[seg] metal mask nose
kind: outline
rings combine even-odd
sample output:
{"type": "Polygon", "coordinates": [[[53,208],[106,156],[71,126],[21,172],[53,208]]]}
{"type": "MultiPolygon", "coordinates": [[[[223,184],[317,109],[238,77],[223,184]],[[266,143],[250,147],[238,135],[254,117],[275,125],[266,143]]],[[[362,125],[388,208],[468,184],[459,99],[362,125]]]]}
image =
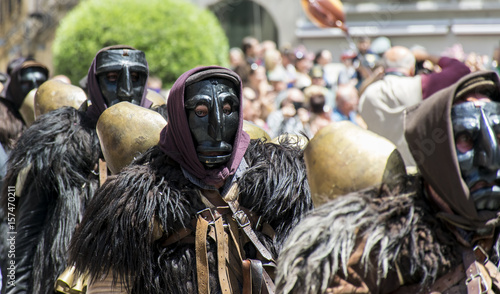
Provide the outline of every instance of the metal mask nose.
{"type": "Polygon", "coordinates": [[[486,116],[483,109],[481,107],[480,124],[479,151],[477,155],[476,161],[479,166],[487,168],[490,170],[496,170],[500,169],[500,157],[497,139],[495,133],[490,125],[486,116]]]}
{"type": "Polygon", "coordinates": [[[212,111],[209,114],[209,128],[208,133],[214,140],[218,141],[222,141],[222,136],[224,129],[224,119],[223,115],[222,106],[218,98],[219,87],[217,85],[219,84],[215,81],[212,81],[213,97],[212,111]]]}
{"type": "Polygon", "coordinates": [[[121,73],[119,77],[118,85],[118,89],[117,93],[118,97],[123,97],[127,98],[132,97],[133,93],[133,87],[129,69],[128,68],[124,68],[121,73]]]}
{"type": "Polygon", "coordinates": [[[37,88],[39,87],[41,83],[40,84],[35,76],[33,76],[32,78],[31,76],[30,84],[31,82],[30,88],[33,89],[37,88]]]}

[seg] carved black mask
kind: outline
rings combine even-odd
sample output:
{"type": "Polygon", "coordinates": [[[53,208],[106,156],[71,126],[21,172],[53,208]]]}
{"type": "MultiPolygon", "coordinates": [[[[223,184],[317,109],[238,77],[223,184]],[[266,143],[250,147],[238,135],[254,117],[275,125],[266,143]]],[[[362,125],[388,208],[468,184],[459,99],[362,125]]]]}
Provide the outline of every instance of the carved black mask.
{"type": "Polygon", "coordinates": [[[238,127],[239,119],[239,102],[236,87],[232,82],[222,78],[213,78],[193,83],[185,88],[185,107],[189,125],[199,160],[208,168],[219,166],[229,161],[232,151],[232,147],[238,127]]]}
{"type": "Polygon", "coordinates": [[[47,74],[45,69],[37,67],[29,67],[21,70],[19,76],[19,84],[23,100],[32,89],[37,88],[48,79],[47,74]]]}
{"type": "Polygon", "coordinates": [[[500,135],[500,103],[496,102],[475,101],[458,104],[452,107],[452,116],[453,128],[455,139],[456,150],[462,176],[470,191],[470,194],[478,210],[498,210],[500,207],[500,153],[498,142],[500,135]]]}
{"type": "Polygon", "coordinates": [[[108,107],[120,102],[125,101],[138,105],[140,104],[146,84],[148,71],[147,64],[144,52],[139,50],[121,49],[114,49],[101,52],[97,57],[96,64],[96,73],[100,89],[108,107]]]}

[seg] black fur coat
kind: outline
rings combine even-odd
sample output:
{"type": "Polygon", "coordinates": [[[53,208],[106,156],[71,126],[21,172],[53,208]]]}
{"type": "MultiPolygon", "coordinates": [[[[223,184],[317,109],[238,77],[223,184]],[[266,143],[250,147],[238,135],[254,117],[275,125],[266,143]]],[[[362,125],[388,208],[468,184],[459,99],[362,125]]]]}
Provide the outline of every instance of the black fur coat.
{"type": "MultiPolygon", "coordinates": [[[[130,293],[197,293],[195,253],[194,244],[176,243],[163,247],[157,242],[152,242],[153,230],[151,223],[153,219],[157,219],[166,234],[170,235],[183,227],[188,227],[197,212],[205,208],[197,192],[197,187],[185,178],[180,168],[168,162],[167,158],[156,145],[134,163],[119,174],[108,178],[107,182],[99,189],[89,206],[81,223],[71,242],[70,262],[76,265],[78,271],[90,273],[92,279],[98,279],[112,272],[114,277],[129,281],[130,293]]],[[[244,157],[249,167],[238,180],[240,189],[239,200],[240,204],[261,216],[276,231],[276,238],[273,240],[259,233],[260,240],[276,257],[284,241],[293,227],[298,223],[304,214],[312,208],[302,151],[297,146],[284,142],[280,145],[253,140],[250,144],[244,157]]],[[[208,247],[209,268],[213,270],[216,258],[214,242],[209,239],[208,247]]],[[[210,270],[211,293],[220,293],[216,272],[210,270]]]]}
{"type": "MultiPolygon", "coordinates": [[[[462,264],[462,254],[457,239],[446,224],[436,216],[436,208],[424,196],[420,177],[409,177],[406,188],[397,192],[377,187],[339,197],[317,208],[300,223],[296,227],[284,245],[278,261],[276,283],[278,294],[314,294],[331,293],[332,289],[336,293],[370,293],[375,294],[392,293],[400,288],[401,284],[413,287],[406,293],[429,293],[426,289],[442,276],[453,271],[458,265],[462,264]]],[[[497,230],[494,243],[489,259],[498,264],[500,244],[497,230]]]]}
{"type": "MultiPolygon", "coordinates": [[[[97,166],[100,153],[99,141],[94,127],[85,125],[87,120],[85,113],[70,107],[65,107],[41,116],[20,138],[15,149],[11,153],[8,164],[8,171],[2,193],[2,242],[6,239],[5,234],[12,231],[5,223],[8,191],[16,190],[15,225],[16,236],[15,257],[16,270],[15,287],[7,287],[7,293],[53,293],[54,283],[56,279],[67,266],[67,250],[76,225],[80,221],[88,201],[98,186],[97,166]],[[23,185],[19,185],[22,174],[26,175],[23,185]]],[[[2,262],[9,262],[5,253],[10,245],[2,243],[2,262]]],[[[4,273],[4,283],[9,281],[4,273]]]]}

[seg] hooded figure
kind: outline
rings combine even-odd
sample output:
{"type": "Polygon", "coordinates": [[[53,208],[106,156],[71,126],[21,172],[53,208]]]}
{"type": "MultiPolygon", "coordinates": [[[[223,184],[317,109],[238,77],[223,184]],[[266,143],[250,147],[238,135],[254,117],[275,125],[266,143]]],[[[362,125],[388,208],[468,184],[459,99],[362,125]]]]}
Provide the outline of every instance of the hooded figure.
{"type": "Polygon", "coordinates": [[[87,114],[92,121],[96,122],[102,112],[108,107],[122,101],[127,101],[149,109],[153,103],[146,98],[147,93],[143,85],[146,81],[148,77],[149,67],[143,52],[132,47],[121,45],[116,45],[103,48],[96,55],[89,69],[87,77],[87,88],[90,104],[87,110],[87,114]],[[103,74],[108,72],[108,77],[103,74]]]}
{"type": "Polygon", "coordinates": [[[6,217],[2,227],[2,240],[6,240],[10,234],[16,233],[16,248],[15,257],[7,254],[10,244],[2,244],[2,261],[4,268],[14,262],[16,266],[15,283],[9,284],[7,278],[2,279],[7,283],[7,293],[53,293],[55,279],[66,269],[67,249],[75,228],[81,219],[88,202],[92,197],[99,184],[99,159],[101,152],[95,126],[98,117],[107,106],[108,101],[115,97],[145,102],[145,88],[148,72],[144,53],[131,47],[121,45],[102,49],[97,54],[89,71],[88,80],[102,79],[99,82],[89,85],[91,106],[87,108],[86,102],[78,109],[71,107],[63,107],[40,116],[20,138],[8,161],[8,169],[2,193],[2,212],[4,216],[15,214],[15,226],[7,226],[6,217]],[[103,67],[109,64],[111,59],[113,65],[96,74],[95,63],[103,67]],[[138,90],[122,95],[117,94],[122,88],[138,90]],[[106,94],[102,91],[104,81],[109,90],[106,94]],[[122,78],[123,75],[136,77],[134,79],[122,78]],[[133,62],[135,67],[127,67],[133,62]]]}
{"type": "Polygon", "coordinates": [[[26,127],[24,122],[19,112],[19,110],[27,94],[33,89],[37,88],[48,79],[49,72],[46,66],[33,60],[24,58],[19,58],[11,62],[12,66],[8,68],[9,78],[4,87],[3,91],[0,95],[0,121],[2,122],[0,126],[0,143],[8,153],[13,147],[15,142],[26,127]]]}
{"type": "Polygon", "coordinates": [[[498,177],[500,166],[498,139],[500,131],[498,115],[500,107],[500,80],[495,72],[484,71],[467,75],[456,83],[436,93],[405,112],[405,136],[420,173],[406,179],[406,183],[392,190],[376,187],[340,197],[318,208],[298,225],[285,244],[278,263],[277,286],[279,293],[407,293],[500,293],[500,283],[497,266],[500,254],[499,229],[500,210],[499,181],[498,177]]]}
{"type": "Polygon", "coordinates": [[[180,76],[171,89],[167,106],[169,123],[161,132],[160,143],[150,149],[115,176],[111,176],[99,190],[87,209],[83,219],[71,242],[70,263],[75,265],[77,272],[89,275],[89,291],[100,290],[109,294],[114,281],[119,284],[114,287],[130,293],[242,293],[244,289],[258,291],[273,291],[272,271],[277,254],[290,230],[312,206],[306,177],[302,151],[298,145],[285,142],[279,145],[265,142],[259,139],[253,140],[243,131],[241,81],[238,75],[224,67],[210,66],[194,68],[180,76]]]}

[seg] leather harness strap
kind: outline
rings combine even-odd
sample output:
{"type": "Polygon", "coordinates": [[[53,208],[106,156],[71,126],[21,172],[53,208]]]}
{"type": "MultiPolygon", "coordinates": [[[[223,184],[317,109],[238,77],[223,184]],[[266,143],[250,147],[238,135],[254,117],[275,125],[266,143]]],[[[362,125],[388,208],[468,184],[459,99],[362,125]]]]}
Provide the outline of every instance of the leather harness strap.
{"type": "Polygon", "coordinates": [[[207,253],[206,244],[207,246],[207,239],[208,223],[203,217],[198,217],[196,228],[195,248],[196,256],[197,277],[198,287],[198,294],[209,294],[209,273],[207,253]]]}
{"type": "MultiPolygon", "coordinates": [[[[248,216],[245,211],[241,209],[237,198],[233,200],[227,202],[229,207],[233,213],[233,217],[236,221],[238,225],[243,231],[248,238],[252,243],[260,254],[266,261],[270,262],[275,263],[272,255],[266,247],[262,244],[253,230],[251,226],[250,218],[248,216]]],[[[235,182],[231,187],[228,193],[230,195],[239,193],[238,185],[235,182]]]]}
{"type": "Polygon", "coordinates": [[[233,293],[241,286],[244,294],[270,294],[275,293],[275,285],[267,270],[268,267],[274,270],[275,262],[271,253],[258,238],[253,229],[260,227],[263,233],[274,239],[274,231],[268,223],[261,223],[260,218],[251,211],[239,205],[237,198],[239,191],[235,183],[229,191],[224,199],[228,206],[215,206],[200,192],[201,199],[207,208],[198,212],[197,218],[192,221],[191,226],[197,229],[183,228],[165,237],[160,242],[162,246],[168,246],[177,242],[189,242],[194,230],[198,289],[199,294],[210,294],[208,256],[207,249],[207,236],[215,241],[217,248],[218,277],[222,293],[227,294],[233,293]],[[252,243],[263,260],[247,259],[241,245],[248,241],[252,243]],[[244,232],[241,236],[239,228],[244,232]]]}
{"type": "Polygon", "coordinates": [[[99,186],[102,186],[106,180],[107,178],[107,167],[106,163],[103,159],[99,158],[99,186]]]}
{"type": "Polygon", "coordinates": [[[262,288],[263,284],[263,272],[264,270],[262,266],[262,262],[259,260],[252,259],[250,260],[251,264],[251,268],[252,286],[252,292],[255,293],[261,293],[262,288]]]}
{"type": "Polygon", "coordinates": [[[224,218],[220,217],[215,220],[216,241],[217,245],[218,267],[219,282],[223,294],[228,294],[233,293],[230,286],[229,282],[227,269],[226,258],[229,254],[228,245],[228,239],[224,229],[224,224],[223,219],[224,218]]]}
{"type": "Polygon", "coordinates": [[[466,268],[465,273],[466,277],[467,293],[470,294],[492,293],[494,292],[490,292],[492,283],[491,279],[483,264],[477,261],[474,251],[469,248],[463,250],[463,256],[464,268],[466,268]]]}

